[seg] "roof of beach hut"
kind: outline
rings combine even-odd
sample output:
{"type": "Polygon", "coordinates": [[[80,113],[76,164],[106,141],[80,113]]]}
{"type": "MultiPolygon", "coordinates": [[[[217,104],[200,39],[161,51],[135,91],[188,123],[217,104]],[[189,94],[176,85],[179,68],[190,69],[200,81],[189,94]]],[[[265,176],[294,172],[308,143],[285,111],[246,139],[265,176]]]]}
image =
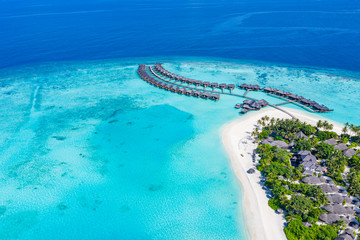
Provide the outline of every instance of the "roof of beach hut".
{"type": "Polygon", "coordinates": [[[330,224],[334,223],[340,220],[340,218],[337,214],[329,213],[324,213],[320,214],[320,215],[319,219],[324,222],[330,224]]]}
{"type": "Polygon", "coordinates": [[[331,195],[327,195],[327,198],[330,203],[335,203],[342,204],[344,200],[344,197],[339,194],[333,194],[331,195]]]}
{"type": "Polygon", "coordinates": [[[314,155],[310,154],[308,155],[304,156],[306,157],[301,157],[303,162],[314,161],[315,161],[316,163],[317,159],[314,155]]]}
{"type": "Polygon", "coordinates": [[[310,176],[302,178],[302,180],[301,181],[305,183],[314,184],[318,184],[322,182],[323,181],[319,180],[321,179],[315,176],[310,176]]]}
{"type": "Polygon", "coordinates": [[[298,131],[300,132],[296,133],[297,138],[304,139],[304,140],[308,140],[307,134],[306,136],[302,131],[298,131]]]}
{"type": "Polygon", "coordinates": [[[337,140],[333,138],[332,138],[325,140],[324,143],[331,145],[336,145],[337,144],[337,140]]]}
{"type": "Polygon", "coordinates": [[[340,144],[335,145],[335,149],[342,150],[346,150],[347,149],[347,145],[343,143],[338,143],[340,144]]]}
{"type": "Polygon", "coordinates": [[[283,141],[277,140],[274,141],[270,143],[272,144],[269,145],[275,146],[282,149],[287,149],[289,147],[287,143],[283,141]]]}
{"type": "Polygon", "coordinates": [[[340,214],[351,214],[354,212],[349,208],[347,208],[340,204],[331,204],[333,205],[327,204],[329,205],[325,205],[324,208],[327,211],[331,213],[340,214]]]}
{"type": "Polygon", "coordinates": [[[354,155],[356,154],[356,153],[355,149],[351,148],[349,149],[347,149],[343,151],[344,155],[350,158],[354,155]]]}
{"type": "Polygon", "coordinates": [[[311,154],[311,152],[307,150],[302,150],[297,153],[297,154],[301,156],[305,156],[311,154]]]}
{"type": "Polygon", "coordinates": [[[323,184],[319,187],[321,187],[324,193],[334,193],[339,191],[339,190],[335,185],[327,184],[323,184]]]}

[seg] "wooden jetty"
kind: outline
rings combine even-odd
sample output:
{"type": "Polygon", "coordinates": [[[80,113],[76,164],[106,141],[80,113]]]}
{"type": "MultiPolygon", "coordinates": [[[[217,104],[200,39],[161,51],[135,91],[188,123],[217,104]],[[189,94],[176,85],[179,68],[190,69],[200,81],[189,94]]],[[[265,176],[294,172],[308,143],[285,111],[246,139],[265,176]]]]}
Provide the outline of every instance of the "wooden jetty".
{"type": "Polygon", "coordinates": [[[250,110],[259,110],[263,107],[269,106],[279,110],[289,115],[293,118],[296,118],[285,110],[279,107],[280,106],[286,104],[296,104],[311,112],[323,112],[332,111],[332,110],[323,105],[321,105],[316,102],[294,94],[273,88],[268,87],[262,88],[258,85],[254,85],[242,84],[237,86],[238,88],[246,90],[245,95],[237,94],[232,91],[237,88],[235,84],[230,84],[196,80],[177,75],[164,69],[160,63],[157,63],[153,66],[147,66],[144,64],[139,65],[138,73],[141,78],[150,84],[155,86],[181,95],[190,96],[203,99],[208,99],[218,101],[222,94],[248,99],[247,103],[237,104],[235,108],[242,108],[241,113],[245,113],[250,110]],[[264,100],[259,100],[246,95],[251,91],[258,91],[261,90],[270,95],[284,100],[284,102],[273,105],[264,100]],[[221,91],[216,91],[217,88],[221,91]],[[225,91],[226,88],[230,91],[225,91]]]}

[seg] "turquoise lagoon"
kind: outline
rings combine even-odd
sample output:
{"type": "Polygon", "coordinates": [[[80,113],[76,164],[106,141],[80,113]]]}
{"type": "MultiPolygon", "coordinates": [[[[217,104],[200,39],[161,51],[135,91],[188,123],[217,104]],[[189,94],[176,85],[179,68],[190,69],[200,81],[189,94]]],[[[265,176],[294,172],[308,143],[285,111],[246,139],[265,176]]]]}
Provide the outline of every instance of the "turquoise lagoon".
{"type": "MultiPolygon", "coordinates": [[[[274,87],[297,93],[325,104],[336,111],[320,115],[342,123],[349,122],[360,124],[360,78],[358,73],[259,63],[253,63],[219,59],[181,57],[183,58],[129,59],[83,62],[49,63],[0,70],[1,91],[0,182],[0,239],[220,239],[246,239],[245,221],[241,205],[241,188],[233,172],[221,142],[220,128],[227,122],[241,117],[233,106],[243,99],[223,95],[219,102],[205,101],[167,92],[148,85],[136,75],[137,64],[144,63],[152,64],[156,61],[164,62],[164,67],[173,72],[192,78],[219,82],[248,83],[274,87]]],[[[253,97],[264,98],[275,104],[281,100],[260,93],[248,93],[253,97]]],[[[286,105],[295,108],[300,108],[294,105],[286,105]]]]}

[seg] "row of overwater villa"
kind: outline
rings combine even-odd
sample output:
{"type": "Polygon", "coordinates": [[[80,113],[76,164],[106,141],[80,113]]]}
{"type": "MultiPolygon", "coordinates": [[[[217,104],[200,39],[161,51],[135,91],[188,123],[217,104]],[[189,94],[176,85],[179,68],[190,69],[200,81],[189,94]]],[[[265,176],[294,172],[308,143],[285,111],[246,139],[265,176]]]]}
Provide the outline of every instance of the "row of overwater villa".
{"type": "Polygon", "coordinates": [[[243,104],[236,104],[234,108],[242,108],[241,113],[245,113],[251,110],[260,110],[261,108],[269,105],[286,113],[286,111],[278,107],[278,106],[290,103],[296,104],[312,112],[323,112],[334,111],[327,107],[309,99],[287,92],[274,88],[266,87],[262,88],[258,85],[254,85],[242,84],[237,86],[240,89],[246,90],[244,95],[233,93],[233,89],[237,88],[235,84],[229,84],[196,80],[177,75],[166,70],[160,63],[157,63],[153,66],[148,67],[144,64],[139,65],[138,73],[141,78],[147,82],[159,88],[183,95],[206,99],[210,99],[216,101],[220,99],[220,95],[223,94],[250,99],[251,100],[245,100],[243,104]],[[249,91],[262,91],[272,96],[285,100],[285,102],[272,105],[263,99],[260,100],[246,96],[249,91]]]}

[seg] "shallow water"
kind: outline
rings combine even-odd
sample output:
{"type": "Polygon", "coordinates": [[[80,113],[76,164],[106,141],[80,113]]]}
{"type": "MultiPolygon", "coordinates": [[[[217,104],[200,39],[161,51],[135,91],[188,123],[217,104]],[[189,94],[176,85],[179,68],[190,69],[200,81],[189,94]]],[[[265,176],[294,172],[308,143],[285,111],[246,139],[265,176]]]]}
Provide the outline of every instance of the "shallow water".
{"type": "MultiPolygon", "coordinates": [[[[53,239],[245,239],[245,226],[241,206],[241,190],[221,144],[220,127],[226,122],[240,117],[233,106],[244,99],[224,95],[218,103],[182,96],[157,89],[145,83],[136,75],[137,63],[151,63],[149,59],[129,59],[86,62],[57,63],[5,69],[0,72],[1,110],[0,121],[2,132],[0,138],[1,150],[0,192],[0,239],[48,239],[50,234],[53,239]]],[[[240,62],[200,58],[163,58],[164,65],[167,69],[188,77],[210,81],[259,84],[283,89],[304,95],[334,108],[335,112],[322,115],[343,123],[348,121],[359,124],[359,78],[343,77],[321,71],[281,66],[244,64],[240,62]]],[[[280,100],[261,93],[249,93],[249,96],[263,97],[274,104],[280,100]]]]}

